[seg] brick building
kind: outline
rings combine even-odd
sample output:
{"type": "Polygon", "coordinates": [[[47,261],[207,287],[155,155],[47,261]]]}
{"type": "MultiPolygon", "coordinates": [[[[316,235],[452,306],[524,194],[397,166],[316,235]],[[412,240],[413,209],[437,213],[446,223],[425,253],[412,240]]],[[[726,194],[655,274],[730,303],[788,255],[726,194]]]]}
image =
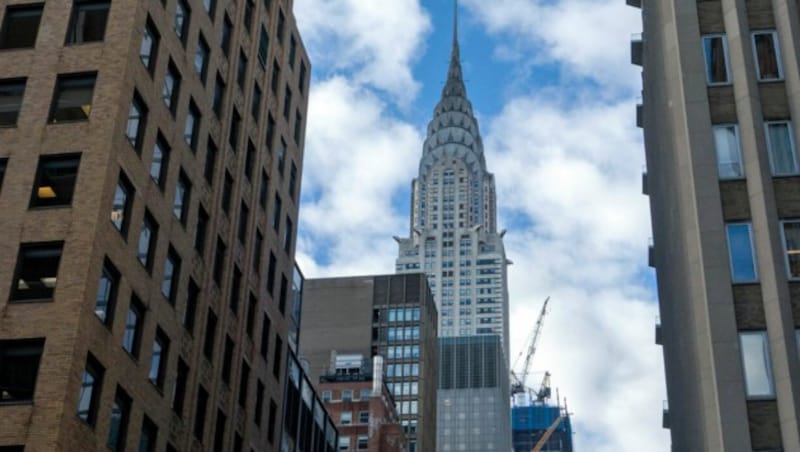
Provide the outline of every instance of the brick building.
{"type": "Polygon", "coordinates": [[[0,322],[0,447],[3,451],[154,450],[278,450],[284,394],[292,278],[310,64],[294,21],[292,0],[11,0],[0,3],[0,322]]]}

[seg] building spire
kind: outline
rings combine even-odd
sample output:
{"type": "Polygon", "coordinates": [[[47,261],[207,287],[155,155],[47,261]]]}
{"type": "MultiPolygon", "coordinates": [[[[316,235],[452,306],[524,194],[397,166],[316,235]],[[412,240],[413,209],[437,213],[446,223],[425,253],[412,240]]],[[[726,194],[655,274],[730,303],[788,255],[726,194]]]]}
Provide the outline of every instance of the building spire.
{"type": "Polygon", "coordinates": [[[454,22],[453,31],[453,45],[457,47],[458,39],[458,0],[454,0],[454,15],[453,24],[454,22]]]}
{"type": "Polygon", "coordinates": [[[453,21],[453,34],[451,55],[451,59],[449,67],[447,80],[443,95],[465,95],[465,89],[463,84],[461,63],[460,60],[460,51],[458,39],[458,0],[454,0],[453,21]]]}

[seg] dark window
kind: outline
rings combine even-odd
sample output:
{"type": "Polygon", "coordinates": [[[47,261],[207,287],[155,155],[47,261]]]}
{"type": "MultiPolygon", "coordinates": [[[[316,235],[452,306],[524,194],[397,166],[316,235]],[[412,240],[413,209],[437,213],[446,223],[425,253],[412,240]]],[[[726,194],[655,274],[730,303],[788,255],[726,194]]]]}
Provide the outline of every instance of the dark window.
{"type": "Polygon", "coordinates": [[[255,238],[254,249],[254,253],[252,265],[253,269],[256,273],[260,272],[261,265],[260,263],[262,254],[263,242],[263,234],[257,229],[255,238]]]}
{"type": "Polygon", "coordinates": [[[80,154],[71,154],[67,155],[53,155],[41,157],[38,164],[36,179],[31,196],[30,207],[40,207],[67,206],[71,204],[80,162],[80,154]]]}
{"type": "Polygon", "coordinates": [[[26,83],[26,78],[12,79],[0,80],[0,126],[15,126],[17,122],[18,117],[22,104],[26,83]]]}
{"type": "Polygon", "coordinates": [[[172,409],[181,418],[183,414],[183,408],[185,399],[186,389],[189,373],[189,367],[180,357],[178,360],[175,384],[173,392],[172,409]]]}
{"type": "Polygon", "coordinates": [[[4,22],[0,31],[0,49],[27,48],[33,48],[35,45],[44,4],[25,4],[25,5],[6,6],[4,22]]]}
{"type": "Polygon", "coordinates": [[[209,216],[201,204],[198,212],[197,223],[195,235],[195,241],[194,246],[196,251],[202,256],[204,252],[208,226],[209,220],[209,216]]]}
{"type": "Polygon", "coordinates": [[[234,436],[234,441],[233,448],[232,452],[242,452],[243,444],[243,440],[241,436],[237,431],[234,436]]]}
{"type": "Polygon", "coordinates": [[[116,302],[116,298],[119,284],[120,274],[109,258],[105,258],[96,293],[95,313],[102,323],[106,325],[110,325],[113,319],[114,310],[116,302]]]}
{"type": "Polygon", "coordinates": [[[293,34],[290,38],[288,56],[288,65],[293,68],[295,61],[296,57],[297,43],[293,34]]]}
{"type": "Polygon", "coordinates": [[[273,212],[272,225],[277,234],[280,228],[280,222],[282,207],[282,200],[279,194],[276,191],[273,206],[273,212]]]}
{"type": "Polygon", "coordinates": [[[226,171],[224,181],[222,196],[222,208],[225,213],[229,215],[230,211],[231,202],[233,187],[233,179],[231,175],[226,171]]]}
{"type": "Polygon", "coordinates": [[[103,40],[109,12],[110,2],[101,0],[101,1],[93,0],[95,1],[75,1],[72,11],[72,14],[67,36],[67,44],[78,44],[103,40]]]}
{"type": "Polygon", "coordinates": [[[7,166],[8,159],[0,159],[0,190],[2,189],[2,185],[7,166]]]}
{"type": "Polygon", "coordinates": [[[116,228],[126,237],[129,224],[130,215],[134,194],[134,189],[125,174],[120,172],[118,182],[115,191],[112,206],[111,217],[111,221],[116,228]]]}
{"type": "Polygon", "coordinates": [[[214,174],[215,170],[216,162],[217,151],[218,149],[215,143],[209,138],[207,141],[207,151],[205,159],[204,174],[206,181],[211,185],[213,185],[214,174]]]}
{"type": "Polygon", "coordinates": [[[277,33],[278,39],[281,44],[283,44],[284,39],[285,21],[285,16],[282,10],[280,10],[279,13],[277,27],[277,33]]]}
{"type": "Polygon", "coordinates": [[[224,447],[224,437],[227,418],[223,411],[219,409],[217,411],[215,427],[214,438],[214,445],[213,450],[218,451],[222,451],[224,447]]]}
{"type": "Polygon", "coordinates": [[[263,413],[264,389],[264,384],[259,380],[257,381],[256,398],[254,417],[254,421],[255,425],[260,426],[262,421],[263,413]]]}
{"type": "Polygon", "coordinates": [[[278,88],[280,80],[280,74],[281,70],[278,64],[277,60],[273,61],[273,65],[271,79],[271,90],[273,94],[277,95],[278,88]]]}
{"type": "Polygon", "coordinates": [[[148,113],[148,108],[136,90],[134,94],[130,107],[126,130],[126,136],[129,142],[138,153],[141,150],[144,138],[148,113]]]}
{"type": "Polygon", "coordinates": [[[190,278],[188,286],[187,303],[184,313],[183,324],[190,334],[193,334],[196,316],[197,302],[200,295],[200,289],[193,279],[190,278]]]}
{"type": "Polygon", "coordinates": [[[153,262],[157,240],[159,227],[157,222],[153,218],[150,213],[146,210],[143,218],[143,222],[139,237],[137,249],[137,256],[139,261],[149,273],[152,271],[153,262]]]}
{"type": "Polygon", "coordinates": [[[238,402],[241,407],[245,409],[246,405],[249,385],[250,371],[250,367],[244,360],[242,363],[240,377],[239,395],[238,402]]]}
{"type": "Polygon", "coordinates": [[[221,237],[218,236],[217,238],[214,263],[213,276],[215,282],[218,287],[221,287],[221,284],[224,272],[224,267],[226,251],[226,246],[221,237]]]}
{"type": "Polygon", "coordinates": [[[285,87],[284,99],[283,108],[283,115],[286,120],[289,121],[289,117],[292,104],[292,92],[288,84],[285,87]]]}
{"type": "Polygon", "coordinates": [[[162,98],[165,104],[174,117],[177,106],[181,82],[181,78],[180,73],[171,60],[170,59],[164,81],[164,84],[162,92],[162,98]]]}
{"type": "Polygon", "coordinates": [[[260,353],[264,360],[267,361],[269,342],[269,338],[271,326],[271,322],[269,318],[266,313],[263,313],[262,318],[262,325],[260,349],[260,353]]]}
{"type": "Polygon", "coordinates": [[[248,303],[246,323],[246,334],[252,339],[254,327],[256,306],[257,306],[257,300],[255,296],[250,292],[248,299],[248,303]]]}
{"type": "Polygon", "coordinates": [[[145,415],[143,421],[138,447],[138,452],[155,452],[157,441],[158,429],[156,425],[149,417],[145,415]]]}
{"type": "Polygon", "coordinates": [[[140,59],[149,73],[152,74],[154,69],[157,55],[158,47],[160,39],[160,35],[157,30],[149,15],[143,33],[142,40],[140,44],[140,52],[139,50],[140,59]]]}
{"type": "Polygon", "coordinates": [[[227,14],[225,14],[221,34],[220,44],[224,54],[227,59],[230,53],[231,40],[233,28],[233,24],[227,14]]]}
{"type": "Polygon", "coordinates": [[[283,241],[283,248],[286,253],[290,253],[292,244],[293,224],[292,220],[287,215],[285,222],[284,234],[283,241]]]}
{"type": "Polygon", "coordinates": [[[199,133],[201,115],[193,100],[190,100],[189,108],[185,122],[184,129],[184,139],[186,143],[194,153],[196,149],[199,133]]]}
{"type": "Polygon", "coordinates": [[[217,317],[215,313],[209,308],[208,312],[204,342],[203,352],[205,357],[210,361],[213,361],[213,355],[216,331],[217,321],[217,317]]]}
{"type": "Polygon", "coordinates": [[[190,21],[191,11],[185,0],[178,0],[176,3],[176,9],[174,19],[174,29],[181,42],[185,45],[187,38],[190,21]]]}
{"type": "Polygon", "coordinates": [[[132,295],[126,319],[125,328],[122,345],[125,350],[133,357],[138,357],[140,348],[142,331],[144,322],[145,308],[136,296],[132,295]]]}
{"type": "Polygon", "coordinates": [[[234,264],[234,268],[231,282],[230,291],[229,307],[234,314],[238,313],[239,298],[240,294],[241,286],[242,274],[238,267],[234,264]]]}
{"type": "Polygon", "coordinates": [[[282,352],[283,342],[281,338],[276,333],[275,338],[275,344],[273,366],[273,374],[276,380],[280,381],[281,364],[282,356],[282,352]]]}
{"type": "Polygon", "coordinates": [[[196,404],[196,409],[193,430],[193,436],[202,442],[203,434],[204,436],[205,420],[207,411],[208,397],[207,391],[201,386],[199,386],[196,404]]]}
{"type": "Polygon", "coordinates": [[[209,15],[213,22],[213,18],[216,6],[216,0],[203,0],[202,2],[204,8],[209,15]]]}
{"type": "Polygon", "coordinates": [[[256,150],[255,146],[252,141],[248,140],[248,144],[245,163],[244,173],[247,180],[252,182],[253,173],[255,168],[256,150]]]}
{"type": "Polygon", "coordinates": [[[163,190],[167,179],[169,158],[171,149],[166,140],[159,131],[153,149],[153,155],[150,167],[150,175],[153,181],[163,190]]]}
{"type": "Polygon", "coordinates": [[[29,402],[33,400],[40,361],[45,340],[44,338],[30,339],[0,340],[0,403],[6,403],[29,402]]]}
{"type": "Polygon", "coordinates": [[[286,157],[287,151],[287,146],[285,141],[282,136],[280,139],[280,146],[278,150],[277,169],[282,178],[283,177],[285,168],[286,157]]]}
{"type": "Polygon", "coordinates": [[[191,190],[191,183],[183,171],[180,171],[175,191],[173,207],[173,212],[176,218],[184,225],[185,225],[188,218],[188,214],[190,202],[191,190]]]}
{"type": "Polygon", "coordinates": [[[221,116],[226,85],[224,81],[219,73],[217,73],[215,83],[215,87],[213,97],[213,101],[212,108],[215,114],[218,118],[221,116]]]}
{"type": "Polygon", "coordinates": [[[274,143],[275,129],[276,124],[274,119],[271,113],[268,114],[267,129],[265,143],[268,151],[271,152],[274,143]]]}
{"type": "Polygon", "coordinates": [[[208,44],[202,34],[198,38],[198,43],[194,58],[194,69],[196,73],[204,84],[207,76],[208,64],[210,49],[208,44]]]}
{"type": "Polygon", "coordinates": [[[274,443],[275,433],[275,427],[277,419],[277,405],[275,401],[271,399],[270,401],[268,425],[268,430],[267,435],[269,443],[272,444],[274,443]]]}
{"type": "Polygon", "coordinates": [[[255,7],[255,3],[251,0],[246,0],[245,5],[244,20],[244,24],[246,29],[249,33],[252,27],[253,18],[253,14],[255,7]]]}
{"type": "Polygon", "coordinates": [[[298,109],[295,116],[294,131],[294,140],[296,144],[300,144],[302,136],[303,118],[298,109]]]}
{"type": "Polygon", "coordinates": [[[230,129],[229,134],[229,143],[231,146],[233,151],[236,152],[241,124],[241,117],[235,107],[232,116],[230,129]]]}
{"type": "Polygon", "coordinates": [[[117,386],[114,400],[111,411],[107,444],[108,449],[115,452],[119,452],[123,451],[126,440],[132,402],[131,398],[121,387],[117,386]]]}
{"type": "Polygon", "coordinates": [[[260,105],[262,97],[262,91],[258,84],[254,82],[253,95],[251,105],[251,114],[254,120],[258,121],[260,114],[260,105]]]}
{"type": "Polygon", "coordinates": [[[265,28],[262,25],[260,35],[258,51],[258,60],[262,67],[266,69],[269,47],[269,36],[265,28]]]}
{"type": "Polygon", "coordinates": [[[166,371],[170,342],[169,338],[166,335],[160,328],[157,328],[153,344],[150,369],[148,376],[150,382],[160,389],[163,389],[163,387],[166,371]]]}
{"type": "Polygon", "coordinates": [[[12,284],[11,301],[22,300],[51,299],[56,288],[58,271],[63,246],[63,242],[50,242],[48,243],[25,243],[20,246],[16,269],[16,274],[12,284]]]}
{"type": "Polygon", "coordinates": [[[59,75],[56,82],[56,86],[51,107],[51,111],[49,119],[51,123],[66,121],[71,121],[88,120],[92,106],[93,93],[96,77],[96,73],[84,73],[80,74],[59,75]]]}
{"type": "Polygon", "coordinates": [[[305,87],[305,82],[307,69],[304,61],[301,61],[300,66],[298,78],[298,89],[301,94],[304,93],[305,87]]]}
{"type": "Polygon", "coordinates": [[[244,52],[240,49],[238,66],[237,71],[237,83],[241,90],[245,90],[245,84],[247,69],[247,64],[248,60],[244,52]]]}
{"type": "Polygon", "coordinates": [[[288,186],[290,196],[292,200],[296,200],[296,195],[297,175],[298,171],[295,163],[292,161],[290,170],[289,187],[288,186]]]}
{"type": "Polygon", "coordinates": [[[96,421],[100,395],[102,388],[102,383],[105,369],[90,352],[87,357],[87,359],[85,367],[81,377],[81,385],[78,400],[77,415],[84,421],[93,427],[96,421]]]}
{"type": "Polygon", "coordinates": [[[259,196],[259,204],[262,209],[266,210],[267,206],[268,191],[269,185],[269,177],[266,172],[262,170],[261,181],[259,196]]]}
{"type": "Polygon", "coordinates": [[[279,311],[283,314],[285,313],[286,301],[287,301],[288,281],[285,275],[281,275],[281,280],[279,294],[279,311]]]}
{"type": "Polygon", "coordinates": [[[240,206],[239,222],[238,233],[238,239],[240,243],[245,244],[247,236],[248,223],[249,217],[249,209],[243,201],[240,206]]]}
{"type": "Polygon", "coordinates": [[[164,272],[161,289],[162,294],[166,297],[170,304],[174,305],[177,295],[177,291],[180,274],[181,260],[176,251],[170,246],[165,263],[164,272]]]}
{"type": "Polygon", "coordinates": [[[234,343],[230,336],[226,335],[225,339],[225,343],[223,353],[223,359],[221,371],[221,376],[222,380],[226,385],[230,385],[230,378],[231,374],[233,357],[234,349],[235,344],[234,343]]]}
{"type": "Polygon", "coordinates": [[[276,267],[277,263],[275,255],[271,251],[270,253],[267,280],[266,284],[267,290],[272,296],[274,292],[274,283],[275,279],[276,267]]]}

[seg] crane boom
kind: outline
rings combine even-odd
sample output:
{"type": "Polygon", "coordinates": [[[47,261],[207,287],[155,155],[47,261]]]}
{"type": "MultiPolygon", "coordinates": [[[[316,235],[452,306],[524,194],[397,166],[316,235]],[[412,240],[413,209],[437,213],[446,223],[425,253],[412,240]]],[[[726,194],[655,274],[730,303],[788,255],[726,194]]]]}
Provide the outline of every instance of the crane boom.
{"type": "MultiPolygon", "coordinates": [[[[550,297],[548,296],[544,302],[533,331],[529,337],[527,351],[525,355],[524,363],[518,375],[514,370],[510,371],[513,381],[511,390],[512,394],[520,393],[525,391],[525,385],[530,369],[532,359],[536,351],[537,344],[541,333],[550,297]]],[[[517,357],[514,367],[516,368],[516,364],[524,351],[517,357]]]]}
{"type": "Polygon", "coordinates": [[[549,439],[552,435],[558,426],[566,416],[560,415],[548,428],[533,448],[532,452],[540,452],[549,439]]]}

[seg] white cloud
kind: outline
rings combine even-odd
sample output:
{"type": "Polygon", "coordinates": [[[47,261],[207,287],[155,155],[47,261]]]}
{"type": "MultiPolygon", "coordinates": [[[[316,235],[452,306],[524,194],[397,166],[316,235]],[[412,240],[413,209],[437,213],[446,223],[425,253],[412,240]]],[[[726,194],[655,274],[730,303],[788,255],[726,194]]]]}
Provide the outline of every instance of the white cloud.
{"type": "Polygon", "coordinates": [[[323,68],[323,72],[351,72],[354,80],[389,92],[401,105],[406,105],[414,99],[420,87],[411,72],[411,66],[420,54],[426,37],[431,28],[430,19],[417,0],[366,1],[362,0],[296,0],[295,5],[299,27],[315,67],[323,68]]]}

